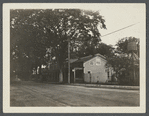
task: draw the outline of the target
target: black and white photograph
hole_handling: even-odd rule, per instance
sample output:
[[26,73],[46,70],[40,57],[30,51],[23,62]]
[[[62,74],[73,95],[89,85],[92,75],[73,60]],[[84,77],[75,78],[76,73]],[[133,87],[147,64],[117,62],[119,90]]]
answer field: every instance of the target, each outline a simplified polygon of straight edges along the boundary
[[17,3],[13,4],[9,3],[7,4],[3,4],[3,104],[3,112],[10,113],[60,113],[145,113],[146,109],[146,59],[146,9],[145,4],[141,3],[89,3],[39,3],[34,4],[28,3]]

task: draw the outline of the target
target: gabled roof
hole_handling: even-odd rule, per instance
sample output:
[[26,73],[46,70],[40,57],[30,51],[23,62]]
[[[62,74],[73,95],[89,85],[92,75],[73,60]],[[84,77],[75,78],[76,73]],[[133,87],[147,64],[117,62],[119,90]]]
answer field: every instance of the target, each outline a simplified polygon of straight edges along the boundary
[[98,56],[104,59],[105,61],[106,59],[106,57],[98,53],[99,54],[95,54],[95,56]]
[[84,62],[85,62],[97,56],[98,56],[104,59],[105,61],[106,59],[107,58],[100,54],[94,54],[96,55],[91,55],[79,58],[77,60],[75,59],[70,59],[70,63]]
[[89,55],[89,56],[82,57],[77,60],[76,62],[85,62],[89,60],[94,57],[93,55]]

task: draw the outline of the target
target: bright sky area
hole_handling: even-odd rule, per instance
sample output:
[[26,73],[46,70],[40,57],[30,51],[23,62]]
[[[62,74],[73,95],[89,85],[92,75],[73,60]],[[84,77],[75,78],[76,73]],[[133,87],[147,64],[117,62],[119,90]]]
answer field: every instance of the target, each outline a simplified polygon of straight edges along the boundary
[[[88,5],[88,8],[82,8],[85,9],[90,9],[94,11],[99,11],[100,13],[104,18],[106,22],[105,22],[107,29],[99,29],[100,32],[102,37],[101,36],[102,42],[103,42],[110,45],[115,45],[118,40],[123,38],[126,37],[130,37],[130,36],[142,39],[145,39],[146,35],[145,34],[146,22],[146,18],[145,13],[146,15],[145,8],[145,4],[94,4],[89,7]],[[108,33],[110,33],[128,26],[133,25],[131,24],[136,24],[132,26],[119,31],[111,34]],[[108,35],[105,34],[109,34],[110,35]]]

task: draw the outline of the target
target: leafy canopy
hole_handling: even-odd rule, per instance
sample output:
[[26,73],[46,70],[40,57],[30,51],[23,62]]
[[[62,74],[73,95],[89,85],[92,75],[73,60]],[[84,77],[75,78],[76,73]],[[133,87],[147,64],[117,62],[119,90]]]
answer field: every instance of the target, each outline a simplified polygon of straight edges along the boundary
[[[92,43],[90,44],[95,44],[99,42],[100,40],[100,34],[98,28],[99,25],[102,28],[106,28],[105,24],[105,21],[101,15],[97,12],[83,10],[77,9],[49,9],[43,10],[45,9],[31,10],[25,10],[21,9],[23,10],[11,10],[10,14],[11,28],[11,46],[10,46],[12,58],[13,60],[17,60],[22,58],[22,57],[27,60],[30,64],[31,65],[36,65],[36,67],[45,63],[46,55],[47,57],[46,52],[47,48],[51,48],[51,56],[56,58],[57,63],[58,63],[60,68],[62,67],[65,60],[67,58],[68,40],[69,39],[71,44],[71,48],[72,52],[76,47],[76,49],[86,42],[86,41]],[[23,62],[19,62],[19,64],[21,63]],[[18,52],[15,51],[17,50]]]

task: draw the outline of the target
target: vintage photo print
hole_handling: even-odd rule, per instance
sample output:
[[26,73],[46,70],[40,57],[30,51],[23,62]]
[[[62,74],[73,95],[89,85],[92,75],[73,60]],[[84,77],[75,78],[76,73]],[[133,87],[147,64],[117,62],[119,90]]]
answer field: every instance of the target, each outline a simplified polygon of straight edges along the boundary
[[3,6],[3,112],[6,113],[145,113],[146,111],[146,5],[142,3],[72,3],[5,3]]

